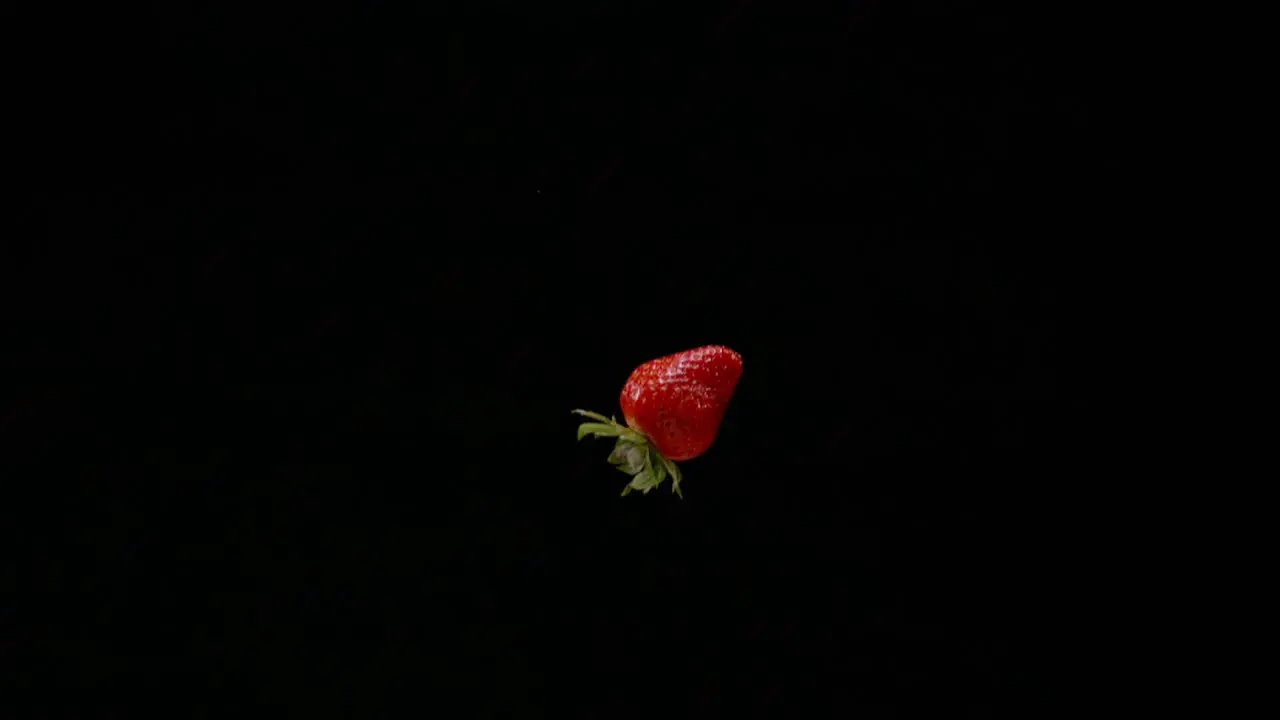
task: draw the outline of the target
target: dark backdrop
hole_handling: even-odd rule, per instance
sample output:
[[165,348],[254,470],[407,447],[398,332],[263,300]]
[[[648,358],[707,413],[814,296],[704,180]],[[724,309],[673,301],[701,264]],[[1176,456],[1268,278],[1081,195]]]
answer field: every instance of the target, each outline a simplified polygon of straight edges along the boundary
[[[416,710],[596,712],[623,704],[664,712],[801,714],[809,706],[887,717],[925,709],[951,717],[1018,716],[1092,682],[1078,665],[1078,545],[1089,532],[1071,520],[1089,484],[1088,320],[1095,311],[1086,277],[1118,171],[1103,150],[1109,118],[1092,93],[1101,73],[1077,16],[872,1],[810,14],[762,10],[418,11],[111,15],[110,34],[86,20],[25,56],[29,162],[21,166],[41,242],[22,258],[34,286],[13,300],[23,311],[14,432],[53,492],[53,514],[22,534],[27,585],[56,597],[56,615],[31,614],[35,659],[13,677],[69,692],[175,688],[196,699],[254,687],[299,700],[333,694],[409,701]],[[712,342],[740,350],[746,370],[715,446],[684,466],[686,495],[618,496],[625,478],[605,465],[606,442],[574,442],[575,406],[614,414],[622,381],[643,360]]]

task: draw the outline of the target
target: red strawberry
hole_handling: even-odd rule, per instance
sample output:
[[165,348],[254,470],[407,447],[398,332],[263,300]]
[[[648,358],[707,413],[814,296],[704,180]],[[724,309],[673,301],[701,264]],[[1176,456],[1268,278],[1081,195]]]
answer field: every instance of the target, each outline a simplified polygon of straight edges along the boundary
[[647,492],[671,474],[674,492],[680,494],[680,472],[675,462],[694,458],[706,451],[716,436],[726,408],[742,372],[742,357],[727,346],[710,345],[670,355],[646,362],[635,369],[622,390],[619,400],[627,426],[618,425],[615,419],[582,410],[573,411],[601,422],[581,424],[578,434],[579,439],[587,435],[619,438],[609,460],[634,478],[622,494],[635,489]]

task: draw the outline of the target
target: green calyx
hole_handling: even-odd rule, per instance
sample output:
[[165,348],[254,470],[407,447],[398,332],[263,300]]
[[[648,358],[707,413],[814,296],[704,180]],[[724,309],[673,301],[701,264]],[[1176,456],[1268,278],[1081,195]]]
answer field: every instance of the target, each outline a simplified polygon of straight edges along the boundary
[[646,493],[657,487],[670,475],[673,492],[683,498],[680,487],[681,473],[676,463],[668,459],[652,445],[646,435],[618,422],[613,418],[584,410],[574,409],[573,413],[587,417],[597,421],[584,423],[578,428],[577,437],[579,441],[589,435],[597,437],[617,437],[617,442],[607,460],[621,471],[631,476],[631,480],[620,494],[624,497],[634,490]]

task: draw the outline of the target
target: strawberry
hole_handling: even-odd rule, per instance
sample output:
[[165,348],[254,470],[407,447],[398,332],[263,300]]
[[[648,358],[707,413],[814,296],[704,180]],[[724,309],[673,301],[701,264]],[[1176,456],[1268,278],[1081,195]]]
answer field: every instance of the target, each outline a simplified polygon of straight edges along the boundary
[[626,425],[621,425],[613,418],[583,410],[572,411],[599,422],[582,423],[578,431],[578,440],[588,435],[619,438],[608,461],[634,477],[621,493],[625,496],[633,490],[649,491],[671,476],[673,492],[680,494],[681,473],[675,463],[697,457],[709,448],[717,433],[727,406],[742,373],[742,359],[738,353],[725,346],[710,345],[654,359],[641,365],[634,370],[622,389],[620,402]]

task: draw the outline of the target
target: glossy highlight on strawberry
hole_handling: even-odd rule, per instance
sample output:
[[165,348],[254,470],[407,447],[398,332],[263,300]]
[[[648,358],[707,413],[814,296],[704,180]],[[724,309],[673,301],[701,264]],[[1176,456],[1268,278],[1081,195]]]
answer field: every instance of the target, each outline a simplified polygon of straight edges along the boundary
[[608,461],[634,477],[621,494],[637,490],[647,493],[671,475],[673,492],[680,494],[681,473],[675,463],[697,457],[710,447],[717,434],[729,402],[741,376],[743,364],[740,354],[726,346],[709,345],[650,360],[635,369],[624,385],[619,400],[626,425],[621,425],[613,418],[582,410],[573,411],[599,422],[581,424],[577,436],[617,437],[618,441]]

